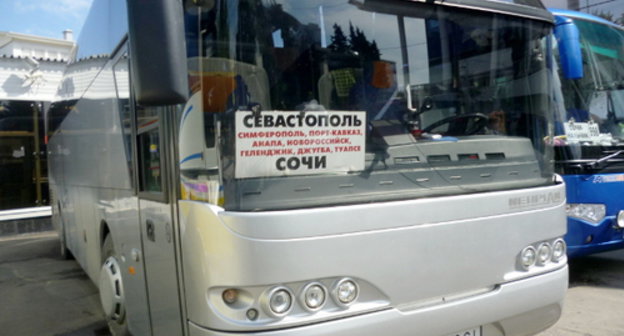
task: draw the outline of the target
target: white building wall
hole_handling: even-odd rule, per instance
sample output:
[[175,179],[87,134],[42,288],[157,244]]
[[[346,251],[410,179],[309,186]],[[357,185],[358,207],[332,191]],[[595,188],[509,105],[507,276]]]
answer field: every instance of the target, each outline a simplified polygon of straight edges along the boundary
[[[88,88],[92,86],[90,94],[92,99],[103,98],[111,98],[111,94],[115,93],[114,81],[111,79],[104,82],[108,84],[103,88],[101,83],[92,83],[96,76],[102,69],[103,65],[108,61],[108,57],[96,57],[92,58],[84,59],[72,63],[68,66],[62,82],[56,95],[56,100],[62,100],[77,99],[83,96]],[[100,76],[113,76],[107,71]]]
[[75,46],[74,41],[47,38],[9,32],[0,32],[0,100],[19,100],[50,101],[54,98],[66,65],[73,56]]
[[50,61],[40,60],[37,70],[23,58],[0,56],[0,100],[19,100],[50,101],[54,98],[61,80],[66,64],[58,61]]
[[18,57],[31,57],[39,59],[48,59],[58,61],[63,61],[67,62],[70,58],[70,50],[66,48],[56,46],[44,45],[39,43],[22,41],[14,41],[11,46],[12,50],[12,55]]
[[23,57],[32,57],[38,59],[46,59],[66,62],[70,60],[75,47],[74,41],[66,40],[54,39],[29,35],[10,32],[0,32],[0,55],[4,56]]

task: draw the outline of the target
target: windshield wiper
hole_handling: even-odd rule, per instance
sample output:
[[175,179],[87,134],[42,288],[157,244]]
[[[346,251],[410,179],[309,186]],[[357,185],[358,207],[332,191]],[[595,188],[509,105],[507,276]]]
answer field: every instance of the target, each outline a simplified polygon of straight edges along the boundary
[[587,169],[600,170],[605,168],[611,164],[616,162],[612,162],[608,161],[623,154],[624,154],[624,150],[620,150],[610,154],[602,157],[593,161],[580,163],[577,167],[583,169]]
[[613,90],[619,90],[624,89],[624,79],[619,79],[621,80],[614,80],[608,83],[607,84],[607,88]]

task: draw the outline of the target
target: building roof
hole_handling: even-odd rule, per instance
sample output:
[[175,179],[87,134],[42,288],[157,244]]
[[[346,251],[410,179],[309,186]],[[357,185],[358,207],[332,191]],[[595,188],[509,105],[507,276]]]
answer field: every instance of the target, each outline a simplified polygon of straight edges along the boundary
[[9,55],[4,55],[0,54],[0,59],[7,59],[24,60],[28,58],[30,58],[34,59],[38,61],[53,62],[65,63],[68,61],[64,60],[55,58],[48,58],[28,57]]
[[[18,40],[37,43],[52,45],[60,46],[64,46],[70,48],[74,46],[74,41],[44,37],[26,34],[12,32],[0,31],[0,47],[6,44],[12,40]],[[6,41],[2,41],[3,37],[10,40]]]

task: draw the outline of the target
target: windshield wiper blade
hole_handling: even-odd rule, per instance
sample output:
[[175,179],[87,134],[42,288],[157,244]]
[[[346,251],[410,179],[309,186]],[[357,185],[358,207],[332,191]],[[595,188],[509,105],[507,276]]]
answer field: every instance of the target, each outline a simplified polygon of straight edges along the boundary
[[610,164],[615,162],[610,162],[608,161],[623,154],[624,154],[624,150],[620,150],[590,162],[584,162],[579,164],[578,167],[582,169],[603,169],[605,168]]
[[607,84],[610,89],[614,89],[619,90],[623,88],[624,88],[624,79],[619,79],[621,80],[614,80]]

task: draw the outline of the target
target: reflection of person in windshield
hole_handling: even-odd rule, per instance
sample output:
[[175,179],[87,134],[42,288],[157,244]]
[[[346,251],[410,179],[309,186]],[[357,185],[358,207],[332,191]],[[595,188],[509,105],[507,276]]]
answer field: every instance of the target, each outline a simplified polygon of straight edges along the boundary
[[504,111],[500,109],[491,112],[488,116],[489,120],[488,121],[488,129],[494,134],[507,134],[506,127],[506,119]]

